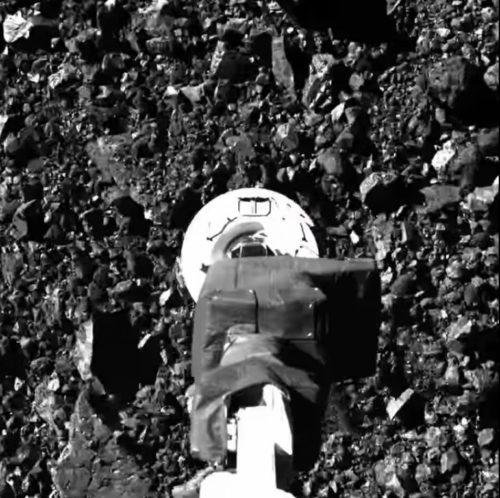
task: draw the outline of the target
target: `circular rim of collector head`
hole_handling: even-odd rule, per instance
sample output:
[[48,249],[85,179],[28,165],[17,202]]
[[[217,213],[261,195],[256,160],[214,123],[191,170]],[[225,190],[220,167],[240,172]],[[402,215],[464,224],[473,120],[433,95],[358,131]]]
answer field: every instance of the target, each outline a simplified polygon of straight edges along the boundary
[[264,232],[267,245],[278,255],[287,255],[298,257],[319,258],[318,245],[311,229],[314,225],[313,221],[298,204],[282,194],[264,188],[244,188],[227,192],[215,198],[205,205],[195,216],[186,231],[181,251],[180,266],[183,280],[192,298],[197,301],[205,280],[208,267],[214,262],[214,251],[220,237],[230,232],[238,234],[238,226],[244,231],[244,227],[253,222],[258,222],[263,228],[257,232]]

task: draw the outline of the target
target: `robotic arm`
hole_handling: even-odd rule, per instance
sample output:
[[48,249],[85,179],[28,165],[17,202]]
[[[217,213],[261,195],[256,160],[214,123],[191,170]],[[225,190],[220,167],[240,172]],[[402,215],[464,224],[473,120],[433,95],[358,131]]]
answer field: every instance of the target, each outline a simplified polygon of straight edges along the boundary
[[284,196],[264,189],[243,189],[230,192],[211,201],[196,216],[187,231],[182,251],[181,270],[187,287],[196,303],[192,351],[192,370],[195,381],[192,392],[191,415],[191,451],[194,456],[217,466],[218,470],[205,477],[195,494],[186,494],[178,488],[176,498],[197,496],[201,498],[244,497],[292,497],[289,491],[296,470],[313,465],[320,443],[320,423],[331,382],[370,375],[374,372],[379,322],[380,282],[374,262],[370,260],[336,261],[319,258],[317,244],[312,233],[312,222],[299,206]]

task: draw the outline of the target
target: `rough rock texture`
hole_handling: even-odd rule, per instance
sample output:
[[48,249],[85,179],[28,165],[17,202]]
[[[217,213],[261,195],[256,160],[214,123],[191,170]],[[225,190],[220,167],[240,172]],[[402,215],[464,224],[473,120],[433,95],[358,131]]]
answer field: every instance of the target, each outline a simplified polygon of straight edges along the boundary
[[147,497],[150,485],[150,480],[146,478],[137,461],[118,444],[116,435],[98,417],[88,401],[89,392],[83,391],[79,396],[69,423],[69,438],[68,443],[62,452],[52,472],[55,485],[62,498],[130,498]]
[[436,99],[438,105],[442,106],[460,119],[468,123],[494,123],[492,106],[496,104],[496,96],[486,84],[480,68],[461,57],[454,57],[436,63],[430,68],[427,74],[428,91],[432,98]]
[[[72,477],[89,487],[94,464],[101,478],[112,465],[96,463],[100,451],[107,462],[125,450],[136,457],[155,498],[164,498],[201,469],[190,456],[185,392],[191,383],[189,363],[193,305],[182,285],[178,261],[185,228],[204,203],[231,188],[263,186],[281,192],[298,202],[312,218],[322,255],[335,258],[375,257],[380,269],[384,299],[376,376],[338,387],[325,419],[321,457],[311,471],[299,475],[293,492],[297,498],[465,497],[497,498],[499,481],[498,328],[499,303],[498,88],[498,0],[313,0],[250,1],[188,0],[167,2],[160,16],[149,0],[122,2],[9,0],[0,4],[0,276],[0,491],[4,498],[55,498],[55,485],[47,466],[69,491]],[[82,342],[80,327],[99,313],[125,313],[136,334],[137,357],[124,362],[123,331],[110,327],[97,372],[108,393],[123,389],[124,370],[133,377],[127,403],[114,393],[91,404],[100,418],[92,446],[85,435],[71,434],[77,450],[59,460],[68,442],[68,421],[87,382],[94,382],[92,340],[83,347],[85,362],[72,354]],[[308,33],[296,28],[301,23],[332,24],[332,32]],[[13,13],[29,32],[26,39],[10,29]],[[41,11],[36,28],[28,27],[35,8]],[[297,23],[285,15],[279,4],[294,12]],[[393,30],[384,24],[389,10]],[[333,19],[322,14],[339,8]],[[148,496],[141,484],[137,498]]]

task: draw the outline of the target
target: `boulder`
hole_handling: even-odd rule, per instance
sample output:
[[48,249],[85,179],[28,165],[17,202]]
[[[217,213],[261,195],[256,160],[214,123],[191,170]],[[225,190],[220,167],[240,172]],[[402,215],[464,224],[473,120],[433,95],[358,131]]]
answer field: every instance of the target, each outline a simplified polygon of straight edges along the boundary
[[474,65],[462,57],[454,57],[436,62],[426,74],[426,84],[429,95],[437,105],[450,111],[455,117],[468,124],[491,123],[496,123],[496,97],[493,91],[486,85],[480,68]]
[[91,405],[89,391],[83,391],[76,402],[75,409],[69,424],[69,440],[67,445],[63,450],[56,464],[52,466],[51,472],[54,484],[61,498],[137,498],[147,496],[151,483],[145,476],[144,470],[139,466],[132,455],[119,445],[117,436],[101,420]]
[[153,275],[154,265],[150,258],[145,254],[139,253],[132,251],[126,251],[125,256],[127,263],[127,268],[134,278],[151,278]]
[[131,198],[128,194],[121,192],[114,192],[111,198],[111,203],[116,209],[119,214],[124,217],[129,218],[137,218],[141,219],[144,218],[144,207]]
[[11,227],[13,236],[18,240],[23,239],[33,241],[39,241],[43,238],[45,231],[44,215],[41,202],[35,199],[21,204],[14,214]]
[[168,216],[169,220],[168,224],[170,228],[186,229],[196,214],[202,207],[201,195],[200,192],[190,187],[186,187],[179,192],[170,212]]
[[[455,158],[451,167],[451,171],[460,179],[460,185],[463,187],[475,188],[476,187],[486,187],[490,185],[498,174],[498,168],[496,163],[485,156],[481,151],[478,137],[478,143],[469,145],[460,151],[456,158]],[[486,144],[482,143],[482,148],[487,150],[492,148]]]
[[478,444],[481,448],[486,447],[490,447],[494,443],[496,439],[496,435],[494,429],[490,428],[485,428],[480,431],[477,437]]
[[499,63],[497,62],[490,66],[487,70],[484,75],[484,80],[487,86],[492,90],[496,92],[498,91],[499,75]]
[[478,135],[477,140],[477,144],[480,152],[486,156],[494,155],[498,155],[499,147],[499,134],[500,128],[496,126],[496,128],[488,130],[482,130]]
[[54,391],[53,386],[50,385],[50,378],[46,377],[35,389],[33,405],[38,414],[52,429],[56,429],[55,417],[55,413],[61,406]]
[[117,212],[122,218],[121,228],[125,234],[132,236],[148,237],[151,222],[146,219],[144,206],[135,201],[129,194],[121,191],[112,192],[111,199],[111,203],[115,208]]
[[119,311],[107,313],[95,313],[91,319],[83,324],[77,332],[76,348],[74,354],[77,367],[83,379],[88,380],[95,376],[102,384],[107,393],[116,395],[124,400],[133,399],[138,386],[138,371],[130,366],[138,364],[138,335],[131,325],[127,311]]
[[373,172],[363,180],[360,186],[360,191],[363,203],[374,213],[393,212],[405,202],[404,195],[404,186],[400,177],[395,172]]
[[397,298],[405,298],[410,297],[415,294],[417,281],[416,276],[412,273],[408,273],[398,277],[391,286],[391,294]]
[[150,290],[148,286],[144,285],[139,285],[134,281],[130,280],[126,280],[117,283],[110,291],[111,295],[118,299],[123,301],[127,301],[132,303],[141,302],[145,302],[149,299],[150,295]]
[[19,342],[12,337],[10,337],[4,334],[0,336],[0,378],[6,376],[10,376],[22,378],[25,378],[26,361]]
[[458,204],[460,200],[460,188],[453,185],[443,185],[435,184],[420,190],[424,196],[426,205],[425,209],[429,214],[440,210],[449,205]]

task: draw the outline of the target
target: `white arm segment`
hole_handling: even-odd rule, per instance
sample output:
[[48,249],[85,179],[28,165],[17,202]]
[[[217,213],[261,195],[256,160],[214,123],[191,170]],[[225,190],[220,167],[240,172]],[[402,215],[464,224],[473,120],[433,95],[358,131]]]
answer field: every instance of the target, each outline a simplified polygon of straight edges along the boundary
[[263,406],[241,408],[237,413],[237,466],[236,473],[226,472],[217,472],[209,475],[202,483],[200,491],[200,498],[233,498],[237,497],[246,498],[294,498],[291,494],[277,488],[276,463],[276,451],[290,461],[292,457],[292,432],[286,404],[286,400],[282,392],[274,386],[266,385],[263,390]]

